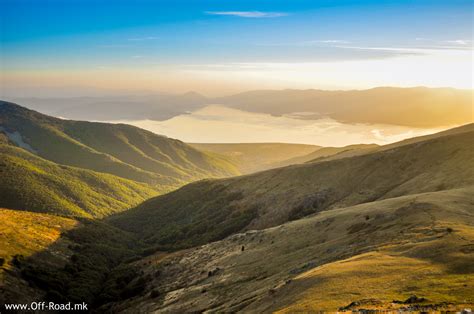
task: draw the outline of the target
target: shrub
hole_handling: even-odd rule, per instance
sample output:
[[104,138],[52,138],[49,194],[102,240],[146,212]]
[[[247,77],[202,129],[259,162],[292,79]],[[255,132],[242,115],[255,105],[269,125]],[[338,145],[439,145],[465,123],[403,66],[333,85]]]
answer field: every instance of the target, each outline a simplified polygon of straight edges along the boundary
[[139,279],[129,285],[121,292],[120,296],[125,299],[131,298],[136,296],[141,293],[145,289],[146,285],[146,280],[142,277],[139,278]]
[[160,296],[160,294],[159,290],[155,289],[151,291],[150,296],[152,298],[156,298]]
[[19,254],[15,255],[14,255],[12,259],[12,265],[19,268],[24,264],[24,260],[25,260],[23,255]]

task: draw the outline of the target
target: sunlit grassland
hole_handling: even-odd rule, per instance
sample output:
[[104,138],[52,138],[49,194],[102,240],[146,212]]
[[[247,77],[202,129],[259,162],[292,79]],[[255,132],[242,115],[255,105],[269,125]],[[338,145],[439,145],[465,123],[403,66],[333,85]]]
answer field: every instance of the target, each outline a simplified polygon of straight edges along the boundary
[[0,258],[4,258],[4,268],[11,268],[11,260],[14,255],[20,255],[27,257],[40,252],[48,248],[48,246],[56,242],[60,238],[62,233],[72,229],[78,227],[79,222],[73,219],[69,218],[46,214],[35,213],[24,211],[18,211],[6,209],[0,209],[0,243],[2,243],[0,250]]

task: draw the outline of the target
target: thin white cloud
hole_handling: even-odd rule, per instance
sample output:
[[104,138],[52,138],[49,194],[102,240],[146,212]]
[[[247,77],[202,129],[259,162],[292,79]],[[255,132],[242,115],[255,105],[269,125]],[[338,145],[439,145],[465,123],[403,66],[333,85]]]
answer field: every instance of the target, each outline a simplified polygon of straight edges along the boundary
[[128,41],[138,41],[155,40],[159,38],[160,37],[152,36],[148,36],[144,37],[139,37],[133,38],[129,38]]
[[437,47],[446,48],[454,48],[451,46],[446,46],[446,44],[460,47],[465,46],[471,46],[472,44],[472,40],[465,39],[447,40],[437,40],[426,38],[418,37],[420,38],[415,38],[416,41],[421,41],[430,42],[434,45],[437,45]]
[[259,43],[256,45],[261,46],[314,46],[321,45],[328,46],[326,45],[346,44],[350,44],[351,42],[346,40],[334,39],[329,39],[327,40],[311,40],[295,42],[291,42],[269,43]]
[[131,45],[121,44],[102,44],[104,45],[100,45],[97,47],[104,48],[126,48],[131,47]]
[[472,44],[470,40],[463,40],[459,39],[457,40],[449,40],[445,42],[447,43],[457,45],[461,45],[463,46]]
[[400,54],[418,54],[416,55],[433,53],[444,50],[458,50],[460,51],[471,50],[471,47],[461,46],[437,46],[431,45],[433,46],[409,47],[374,47],[352,46],[336,46],[336,45],[332,47],[339,48],[361,50],[371,50],[391,52],[396,52]]
[[423,48],[419,48],[401,47],[374,47],[354,46],[335,46],[333,47],[340,48],[350,49],[363,50],[372,50],[385,51],[404,52],[418,52],[420,49],[424,49]]
[[271,18],[287,16],[288,15],[287,13],[279,12],[272,12],[252,11],[207,11],[204,13],[211,15],[233,16],[237,17],[250,18]]
[[414,55],[426,55],[433,52],[435,49],[420,48],[406,47],[373,47],[357,46],[339,45],[335,44],[330,46],[335,48],[355,50],[364,51],[377,51],[387,56],[396,57]]
[[315,41],[313,42],[326,43],[341,43],[346,44],[351,42],[344,40],[317,40],[319,41]]
[[346,40],[334,39],[330,39],[326,40],[316,40],[304,41],[290,44],[288,45],[297,46],[304,46],[323,45],[327,45],[346,44],[350,44],[351,42]]

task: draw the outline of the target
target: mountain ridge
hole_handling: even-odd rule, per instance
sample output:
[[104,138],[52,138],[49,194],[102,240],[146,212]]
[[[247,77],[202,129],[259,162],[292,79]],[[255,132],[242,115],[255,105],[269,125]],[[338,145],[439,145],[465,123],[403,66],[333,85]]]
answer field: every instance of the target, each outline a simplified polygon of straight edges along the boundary
[[139,128],[123,124],[112,124],[82,121],[64,120],[47,116],[12,103],[0,102],[0,126],[8,132],[18,132],[23,142],[27,143],[42,157],[57,163],[113,174],[121,177],[154,185],[161,184],[171,186],[176,186],[193,180],[197,178],[214,177],[239,174],[235,166],[220,156],[207,154],[200,152],[178,140],[171,139]]

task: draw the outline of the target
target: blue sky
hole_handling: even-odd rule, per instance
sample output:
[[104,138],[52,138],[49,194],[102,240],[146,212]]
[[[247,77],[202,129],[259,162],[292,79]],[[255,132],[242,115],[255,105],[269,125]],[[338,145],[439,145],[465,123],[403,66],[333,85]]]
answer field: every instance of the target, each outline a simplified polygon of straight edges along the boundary
[[[59,81],[72,85],[80,85],[88,81],[87,75],[96,77],[102,75],[103,79],[99,87],[120,88],[120,84],[110,78],[120,73],[153,80],[157,89],[174,91],[198,88],[197,80],[206,81],[210,84],[220,80],[220,75],[236,77],[226,85],[231,85],[246,78],[253,83],[239,88],[278,87],[350,88],[359,87],[356,83],[335,81],[327,86],[306,84],[289,79],[287,83],[275,79],[275,73],[290,78],[296,70],[291,70],[291,65],[386,60],[429,55],[431,59],[425,62],[435,62],[434,55],[440,60],[443,50],[456,51],[450,58],[465,58],[465,66],[469,66],[467,53],[472,53],[473,1],[450,0],[446,1],[392,1],[242,0],[175,0],[171,1],[131,0],[98,1],[84,0],[0,0],[1,10],[0,65],[6,73],[2,79],[8,86],[30,85],[39,86],[41,81],[58,87]],[[451,85],[455,87],[472,86],[472,82],[460,82],[459,78],[424,83],[420,68],[420,78],[412,83],[420,85]],[[157,77],[157,72],[164,73],[180,84],[164,84],[165,77]],[[375,77],[367,79],[367,87],[378,84]],[[65,82],[64,72],[74,73],[70,82]],[[356,63],[350,63],[347,70],[358,68]],[[390,80],[384,79],[379,84],[391,84]],[[398,76],[393,85],[401,84]],[[443,73],[449,70],[451,65],[446,65]],[[324,77],[317,77],[317,82],[324,81]],[[110,80],[109,87],[104,81]]]

